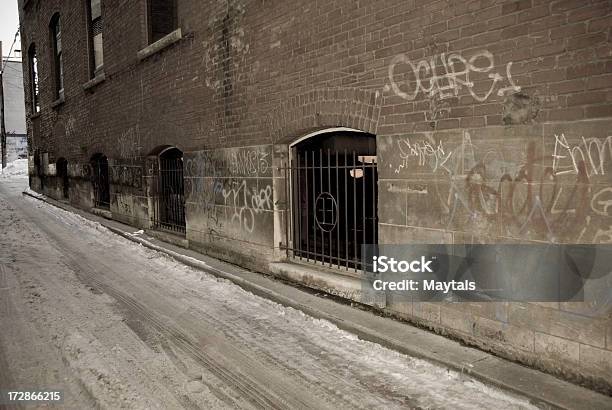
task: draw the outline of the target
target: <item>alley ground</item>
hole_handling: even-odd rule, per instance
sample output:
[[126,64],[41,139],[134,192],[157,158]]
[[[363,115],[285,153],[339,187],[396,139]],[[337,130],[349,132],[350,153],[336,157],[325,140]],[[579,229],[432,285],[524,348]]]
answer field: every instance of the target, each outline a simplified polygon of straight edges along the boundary
[[96,223],[20,194],[27,186],[27,178],[16,175],[0,179],[0,388],[65,390],[64,408],[375,408],[489,408],[502,409],[531,408],[527,402],[465,376],[362,340],[330,324],[254,295],[226,281],[188,267],[116,235]]

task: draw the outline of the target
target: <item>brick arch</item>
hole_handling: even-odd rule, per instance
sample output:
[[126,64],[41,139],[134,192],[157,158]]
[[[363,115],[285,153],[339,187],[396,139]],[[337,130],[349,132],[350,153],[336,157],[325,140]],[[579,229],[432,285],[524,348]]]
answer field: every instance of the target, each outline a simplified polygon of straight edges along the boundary
[[295,95],[281,102],[278,108],[267,114],[265,127],[268,129],[271,142],[275,144],[288,144],[307,133],[327,128],[342,127],[351,128],[373,134],[377,131],[382,101],[382,96],[379,91],[371,90],[360,90],[349,88],[326,88],[312,90],[304,93]]

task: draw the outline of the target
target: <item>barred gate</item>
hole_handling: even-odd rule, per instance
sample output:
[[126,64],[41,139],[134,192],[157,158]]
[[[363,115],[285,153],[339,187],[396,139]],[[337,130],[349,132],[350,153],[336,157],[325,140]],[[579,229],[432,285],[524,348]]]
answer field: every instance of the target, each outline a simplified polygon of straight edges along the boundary
[[109,169],[107,157],[102,154],[96,154],[91,158],[92,176],[92,182],[94,194],[94,206],[98,208],[110,209],[110,190]]
[[158,193],[153,216],[154,227],[179,233],[184,234],[186,230],[185,211],[184,181],[183,176],[183,161],[182,152],[175,148],[162,152],[159,158]]
[[287,247],[288,256],[346,270],[362,271],[363,268],[361,244],[376,244],[378,239],[377,196],[377,168],[376,157],[372,155],[361,155],[354,151],[336,151],[321,149],[317,151],[294,151],[291,163],[285,170],[287,195],[290,200],[288,207],[288,217],[290,221],[287,232],[287,239],[292,238],[292,245]]

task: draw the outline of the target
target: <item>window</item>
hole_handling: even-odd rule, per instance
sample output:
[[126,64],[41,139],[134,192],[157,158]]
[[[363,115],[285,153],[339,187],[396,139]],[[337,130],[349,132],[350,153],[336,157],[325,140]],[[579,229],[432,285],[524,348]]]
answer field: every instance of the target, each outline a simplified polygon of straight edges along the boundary
[[30,85],[30,91],[32,114],[40,113],[39,95],[38,70],[38,63],[35,44],[33,44],[29,47],[28,54],[29,75]]
[[64,93],[64,77],[62,51],[62,40],[60,16],[59,14],[55,14],[52,19],[50,27],[51,31],[52,47],[52,61],[54,70],[53,70],[55,85],[55,97],[59,99],[63,97]]
[[176,0],[148,0],[148,15],[149,37],[149,43],[154,43],[172,32],[177,28],[176,7]]
[[103,68],[103,24],[102,15],[101,0],[87,0],[88,22],[88,36],[90,55],[90,77],[95,77]]

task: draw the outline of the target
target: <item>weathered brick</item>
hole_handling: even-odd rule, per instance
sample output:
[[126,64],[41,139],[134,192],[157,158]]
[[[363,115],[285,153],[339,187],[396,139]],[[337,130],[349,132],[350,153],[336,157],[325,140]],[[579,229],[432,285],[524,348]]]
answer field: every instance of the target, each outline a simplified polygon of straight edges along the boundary
[[532,7],[532,0],[518,0],[520,1],[508,2],[503,4],[502,7],[502,14],[508,14],[527,9]]
[[551,43],[545,44],[535,47],[531,48],[531,57],[537,57],[561,53],[565,51],[565,42],[562,40],[556,40]]
[[550,38],[553,39],[568,37],[570,37],[586,33],[586,27],[585,23],[576,23],[578,24],[568,25],[550,30]]
[[565,80],[566,76],[566,71],[563,69],[551,69],[553,70],[548,70],[535,72],[531,74],[532,82],[534,84],[544,83],[557,82]]
[[589,34],[581,36],[569,38],[567,41],[567,50],[572,50],[595,46],[601,42],[606,42],[607,34],[603,32],[599,32],[597,33]]
[[585,117],[587,118],[612,117],[612,105],[608,104],[602,104],[604,105],[587,106],[585,112]]
[[529,32],[529,29],[532,23],[525,23],[521,24],[515,25],[506,28],[502,30],[501,38],[505,39],[518,37],[524,35]]
[[596,32],[608,30],[612,25],[612,17],[610,16],[606,16],[599,18],[590,20],[588,23],[588,32]]
[[579,107],[571,107],[573,108],[556,109],[552,109],[548,111],[547,116],[548,121],[570,121],[582,119],[584,118],[584,112],[583,108]]
[[590,89],[612,88],[612,74],[604,74],[606,75],[595,76],[588,78],[587,83],[587,88]]
[[518,20],[519,22],[523,22],[532,20],[547,16],[549,13],[548,5],[544,5],[529,9],[519,13]]
[[602,103],[606,101],[607,93],[604,91],[590,91],[588,92],[572,94],[567,96],[567,105],[570,106],[590,104],[598,103]]
[[583,79],[575,79],[561,82],[557,82],[549,85],[549,92],[552,94],[561,94],[575,92],[584,91],[585,87],[585,83]]
[[552,12],[561,12],[566,11],[577,8],[583,6],[583,2],[578,1],[574,0],[559,0],[561,1],[552,2],[551,7]]

